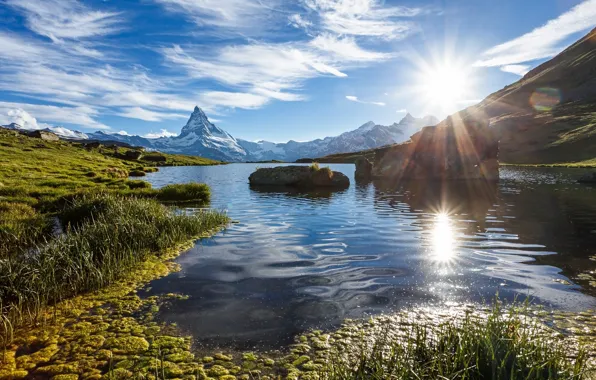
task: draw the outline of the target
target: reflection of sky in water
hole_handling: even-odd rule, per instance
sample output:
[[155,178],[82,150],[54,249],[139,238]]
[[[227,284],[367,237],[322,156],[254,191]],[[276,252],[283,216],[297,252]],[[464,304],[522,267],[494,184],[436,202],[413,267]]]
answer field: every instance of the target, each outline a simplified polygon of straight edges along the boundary
[[[575,226],[569,227],[569,201],[562,202],[552,189],[541,193],[534,178],[542,176],[551,182],[573,187],[564,175],[539,172],[535,176],[523,170],[505,169],[499,187],[458,183],[441,190],[428,184],[401,186],[384,183],[351,186],[348,190],[336,193],[323,192],[304,194],[296,192],[250,189],[246,180],[256,165],[241,164],[218,167],[164,168],[146,178],[157,187],[174,182],[201,181],[212,186],[213,208],[226,209],[231,217],[239,222],[213,238],[201,241],[188,253],[178,258],[183,270],[151,284],[151,292],[178,292],[191,295],[189,300],[176,302],[161,315],[193,334],[199,343],[219,345],[274,347],[291,340],[293,335],[307,328],[333,326],[345,318],[385,312],[420,303],[440,304],[491,299],[498,290],[502,297],[513,299],[517,294],[534,296],[544,304],[572,310],[596,306],[595,299],[580,292],[578,286],[565,286],[552,280],[568,280],[557,267],[569,269],[565,263],[571,258],[582,261],[585,255],[582,247],[596,242],[596,235],[577,238]],[[334,165],[333,169],[343,171],[353,179],[353,165]],[[543,257],[554,262],[537,264]],[[567,228],[554,227],[566,222]]]

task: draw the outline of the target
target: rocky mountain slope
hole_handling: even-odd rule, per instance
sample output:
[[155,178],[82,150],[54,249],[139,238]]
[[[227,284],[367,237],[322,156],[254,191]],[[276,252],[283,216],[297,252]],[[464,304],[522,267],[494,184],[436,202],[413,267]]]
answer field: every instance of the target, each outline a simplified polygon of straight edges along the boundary
[[378,125],[371,121],[352,131],[347,132],[337,136],[305,142],[290,141],[286,143],[276,143],[265,141],[253,142],[235,138],[225,131],[211,123],[206,115],[199,107],[196,106],[187,123],[182,129],[179,136],[152,139],[136,136],[117,134],[109,134],[101,131],[85,134],[60,127],[55,127],[50,130],[66,139],[84,139],[106,141],[115,141],[135,146],[139,146],[164,152],[200,156],[213,159],[232,162],[277,160],[284,161],[293,161],[305,157],[317,157],[330,154],[358,151],[405,141],[414,133],[422,127],[438,123],[437,119],[431,116],[418,119],[408,114],[398,123],[387,126]]
[[500,138],[500,158],[503,163],[552,163],[582,161],[596,158],[596,28],[587,35],[550,60],[533,69],[518,81],[489,96],[478,105],[464,111],[470,113],[481,112],[490,118],[492,128],[496,130]]

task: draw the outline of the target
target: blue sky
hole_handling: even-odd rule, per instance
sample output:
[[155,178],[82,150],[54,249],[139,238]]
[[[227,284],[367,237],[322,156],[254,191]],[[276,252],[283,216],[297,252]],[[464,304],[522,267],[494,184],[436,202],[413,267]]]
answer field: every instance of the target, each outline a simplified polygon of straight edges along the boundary
[[0,124],[15,122],[32,127],[59,125],[88,132],[103,128],[106,132],[137,134],[152,137],[179,133],[195,105],[200,106],[217,125],[239,138],[280,142],[292,139],[302,141],[339,134],[372,120],[380,124],[392,124],[409,112],[419,117],[429,113],[440,118],[474,103],[517,79],[530,69],[558,53],[596,25],[596,0],[465,0],[461,1],[333,0],[0,0]]

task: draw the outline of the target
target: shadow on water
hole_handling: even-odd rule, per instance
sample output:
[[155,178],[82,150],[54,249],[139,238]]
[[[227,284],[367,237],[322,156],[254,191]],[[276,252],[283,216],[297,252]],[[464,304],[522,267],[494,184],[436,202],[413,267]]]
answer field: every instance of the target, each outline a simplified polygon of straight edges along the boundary
[[188,300],[176,300],[160,311],[160,319],[176,323],[185,332],[192,334],[199,346],[244,349],[274,349],[291,342],[295,335],[307,329],[335,327],[343,320],[398,310],[416,304],[441,305],[489,300],[498,290],[502,298],[531,296],[544,305],[567,310],[576,310],[596,307],[594,287],[574,279],[577,275],[596,268],[596,261],[590,260],[596,245],[596,194],[576,185],[571,179],[574,175],[517,169],[503,169],[500,183],[472,182],[420,182],[394,183],[385,181],[353,182],[353,165],[331,165],[350,177],[353,186],[342,192],[305,192],[289,188],[250,188],[246,180],[255,167],[246,164],[212,168],[167,168],[146,178],[157,187],[186,180],[205,181],[212,187],[215,208],[227,209],[231,217],[239,222],[213,238],[201,241],[177,260],[182,270],[152,283],[141,294],[180,293],[191,296]]
[[307,200],[317,200],[326,201],[330,200],[335,196],[341,195],[347,191],[345,190],[334,190],[322,188],[310,191],[288,186],[268,186],[258,185],[260,186],[250,185],[250,191],[264,197],[269,197],[284,196]]

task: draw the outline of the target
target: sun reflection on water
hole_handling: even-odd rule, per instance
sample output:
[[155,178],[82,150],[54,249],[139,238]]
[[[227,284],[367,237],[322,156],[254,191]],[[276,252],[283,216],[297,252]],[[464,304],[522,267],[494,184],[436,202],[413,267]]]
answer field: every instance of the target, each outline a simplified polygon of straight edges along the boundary
[[438,262],[447,263],[455,259],[456,238],[455,240],[452,224],[447,213],[440,213],[436,215],[434,227],[432,231],[432,260]]

